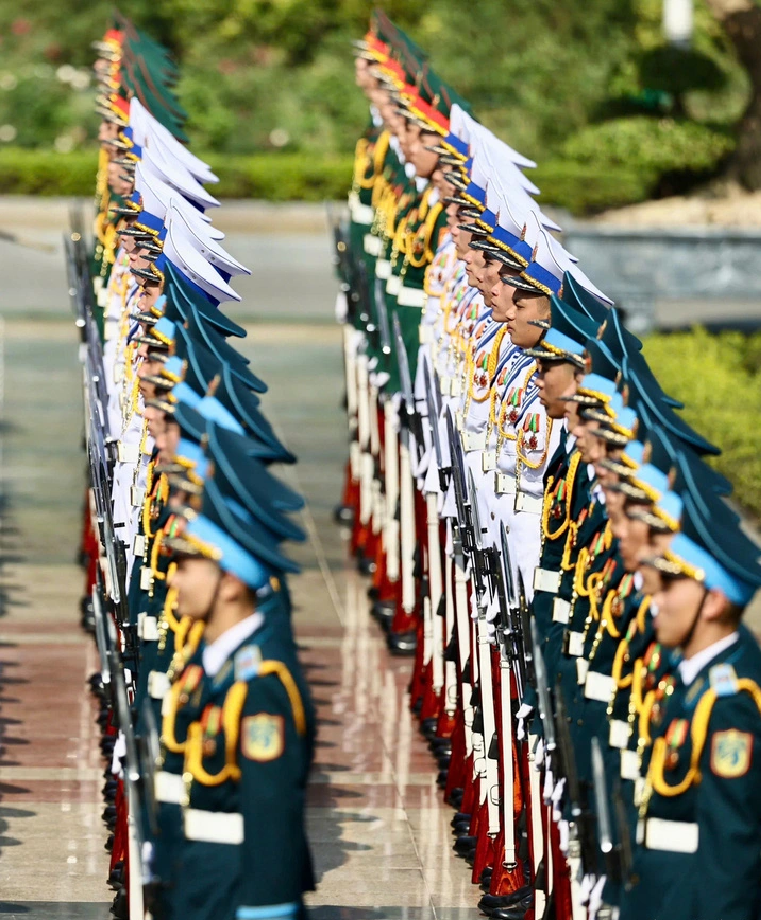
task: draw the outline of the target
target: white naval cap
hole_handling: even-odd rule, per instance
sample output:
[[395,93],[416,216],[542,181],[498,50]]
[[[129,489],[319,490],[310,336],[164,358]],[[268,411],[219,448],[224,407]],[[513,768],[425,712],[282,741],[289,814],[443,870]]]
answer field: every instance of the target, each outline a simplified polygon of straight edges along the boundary
[[211,218],[206,215],[181,196],[180,191],[160,177],[154,172],[150,164],[138,162],[135,173],[135,189],[141,196],[143,203],[143,209],[164,221],[173,199],[192,226],[200,225],[206,228],[205,232],[213,239],[222,239],[225,235],[210,225]]
[[133,133],[136,143],[143,147],[161,146],[169,153],[170,157],[175,159],[182,163],[189,172],[201,183],[215,183],[219,180],[206,163],[194,155],[182,144],[162,125],[155,118],[139,101],[135,96],[130,101],[129,125],[133,128]]
[[167,216],[166,225],[167,232],[162,254],[193,283],[218,302],[234,300],[241,301],[240,295],[229,286],[219,272],[194,245],[196,239],[185,222],[170,209]]
[[198,222],[194,223],[188,215],[187,209],[183,208],[175,197],[170,203],[168,222],[174,223],[181,221],[185,228],[194,247],[214,266],[228,275],[250,275],[251,271],[236,260],[232,255],[227,252],[208,234],[209,226]]
[[158,146],[143,149],[142,159],[158,176],[177,188],[180,193],[189,200],[196,203],[205,210],[221,206],[220,202],[205,190],[203,186],[195,179],[182,163],[166,158]]

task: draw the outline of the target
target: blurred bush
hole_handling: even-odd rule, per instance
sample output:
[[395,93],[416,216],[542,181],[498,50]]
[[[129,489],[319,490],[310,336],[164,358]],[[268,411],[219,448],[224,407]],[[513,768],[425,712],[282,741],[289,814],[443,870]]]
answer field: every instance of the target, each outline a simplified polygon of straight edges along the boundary
[[722,455],[710,462],[731,480],[734,488],[733,499],[757,517],[761,517],[761,453],[758,449],[757,419],[761,418],[761,334],[748,335],[738,332],[725,332],[718,335],[710,334],[700,327],[688,332],[652,335],[645,340],[644,353],[665,391],[686,404],[682,415],[693,427],[722,449]]
[[[583,215],[669,190],[661,180],[676,174],[686,186],[719,170],[732,142],[724,127],[736,119],[746,98],[747,80],[703,0],[696,0],[694,49],[686,53],[664,47],[661,32],[661,0],[517,0],[483,0],[467,6],[453,0],[430,0],[425,4],[386,0],[383,7],[429,54],[432,65],[471,102],[477,118],[542,166],[544,199]],[[339,183],[339,160],[350,152],[367,118],[366,101],[355,87],[350,41],[365,31],[370,6],[361,0],[133,0],[125,10],[135,23],[168,46],[181,64],[180,98],[190,115],[188,130],[193,148],[228,155],[226,189],[263,188],[257,172],[260,153],[303,155],[303,160],[269,160],[280,172],[270,188],[285,198],[303,186],[313,197]],[[0,2],[0,146],[51,147],[61,152],[80,150],[95,134],[90,42],[110,24],[111,0],[75,5],[32,0],[23,6]],[[308,170],[302,182],[291,174],[300,163]]]
[[[220,178],[219,184],[209,188],[215,196],[226,198],[250,198],[283,201],[303,200],[311,201],[344,199],[348,193],[352,174],[352,155],[315,156],[305,153],[268,152],[249,156],[209,154],[205,157]],[[610,206],[621,206],[639,201],[648,196],[649,188],[641,173],[635,169],[613,166],[590,183],[588,166],[567,161],[546,161],[530,174],[542,190],[542,200],[578,215],[592,214]],[[97,155],[94,149],[78,150],[67,154],[41,149],[28,150],[14,147],[0,147],[0,194],[35,194],[51,196],[88,196],[93,194]]]

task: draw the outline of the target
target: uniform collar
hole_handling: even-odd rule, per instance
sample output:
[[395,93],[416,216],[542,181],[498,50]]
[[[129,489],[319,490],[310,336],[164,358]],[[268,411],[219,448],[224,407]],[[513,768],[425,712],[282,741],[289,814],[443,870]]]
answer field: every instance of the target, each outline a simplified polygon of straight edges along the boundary
[[205,673],[212,678],[219,672],[227,659],[255,632],[264,624],[264,616],[259,612],[255,612],[225,632],[214,642],[204,648],[202,655],[202,662]]
[[678,667],[680,678],[685,686],[692,684],[699,672],[705,668],[711,661],[728,648],[738,641],[740,632],[736,631],[696,654],[689,659],[684,659],[679,662]]

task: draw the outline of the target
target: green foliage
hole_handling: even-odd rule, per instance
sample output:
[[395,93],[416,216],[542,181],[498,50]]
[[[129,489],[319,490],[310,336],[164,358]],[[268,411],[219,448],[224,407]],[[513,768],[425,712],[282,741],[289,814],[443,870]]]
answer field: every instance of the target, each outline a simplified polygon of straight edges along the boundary
[[[677,171],[691,182],[710,174],[732,148],[721,127],[736,119],[744,103],[748,83],[722,31],[702,0],[696,0],[694,51],[682,52],[664,48],[661,32],[661,0],[517,0],[481,0],[467,5],[451,0],[385,0],[384,9],[429,53],[431,63],[472,105],[476,116],[499,135],[542,165],[544,198],[583,215],[662,191],[661,176]],[[191,116],[188,131],[193,148],[229,155],[229,189],[262,187],[254,161],[236,159],[269,152],[303,156],[303,162],[321,175],[304,178],[304,186],[335,187],[338,173],[330,160],[350,153],[367,116],[366,101],[354,85],[350,40],[365,30],[371,5],[364,0],[133,0],[125,11],[133,21],[171,49],[181,65],[180,100]],[[88,4],[29,0],[22,5],[0,4],[0,144],[78,150],[94,137],[98,121],[93,113],[93,85],[85,86],[93,54],[89,44],[111,23],[112,0],[92,0]],[[683,120],[616,118],[623,112],[665,112],[675,109]],[[274,187],[298,187],[285,164]]]
[[644,352],[665,391],[684,402],[683,416],[691,425],[722,449],[722,455],[711,462],[732,481],[734,499],[757,517],[761,516],[761,453],[758,448],[758,429],[761,424],[761,334],[747,336],[738,332],[726,332],[716,336],[698,327],[690,332],[652,335],[645,341]]
[[[268,152],[249,156],[210,154],[205,157],[221,180],[211,191],[221,198],[266,199],[276,201],[304,200],[311,201],[344,199],[348,193],[352,174],[352,156],[344,154],[316,157],[306,153]],[[48,149],[29,150],[7,147],[0,149],[0,194],[78,195],[87,196],[93,193],[97,159],[96,150],[89,148],[64,154]],[[531,174],[543,191],[543,201],[579,215],[591,214],[611,206],[623,206],[646,198],[650,190],[637,171],[613,167],[590,182],[590,167],[565,161],[547,161]]]
[[726,130],[690,122],[681,122],[668,118],[651,118],[644,115],[613,120],[584,128],[566,142],[562,149],[563,156],[578,164],[605,164],[637,168],[652,176],[680,169],[700,173],[709,171],[733,149],[734,141]]

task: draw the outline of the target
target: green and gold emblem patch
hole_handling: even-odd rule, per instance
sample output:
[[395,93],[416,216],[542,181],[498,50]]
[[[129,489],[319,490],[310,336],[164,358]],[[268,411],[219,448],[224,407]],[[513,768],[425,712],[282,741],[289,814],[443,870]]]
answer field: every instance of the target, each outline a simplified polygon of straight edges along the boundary
[[750,733],[741,732],[735,729],[724,730],[713,735],[711,750],[711,770],[717,776],[724,778],[738,778],[744,776],[748,771],[751,762],[753,738]]
[[264,713],[260,713],[243,720],[241,732],[241,744],[242,754],[249,759],[260,762],[268,762],[278,758],[282,755],[284,748],[284,721],[282,717]]

